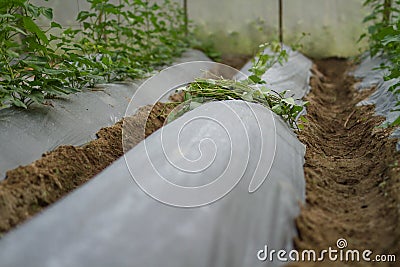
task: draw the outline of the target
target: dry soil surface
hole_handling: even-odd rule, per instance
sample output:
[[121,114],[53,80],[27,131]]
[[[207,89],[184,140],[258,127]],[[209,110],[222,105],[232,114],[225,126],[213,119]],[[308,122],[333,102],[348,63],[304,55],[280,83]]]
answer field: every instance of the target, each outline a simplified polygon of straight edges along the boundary
[[330,248],[337,249],[336,243],[339,238],[347,239],[348,248],[344,249],[373,250],[373,255],[382,254],[396,254],[398,263],[354,262],[305,262],[292,264],[291,266],[400,266],[400,260],[400,182],[399,155],[395,151],[395,140],[387,138],[392,130],[378,127],[384,119],[374,116],[374,106],[356,107],[357,103],[368,96],[374,88],[358,93],[354,88],[355,80],[346,74],[352,67],[348,61],[337,59],[316,61],[311,81],[312,91],[306,98],[310,103],[307,109],[308,115],[304,130],[299,133],[299,138],[307,146],[304,170],[306,181],[306,203],[302,208],[300,216],[296,220],[299,236],[295,240],[295,247],[300,250],[312,249],[319,251]]

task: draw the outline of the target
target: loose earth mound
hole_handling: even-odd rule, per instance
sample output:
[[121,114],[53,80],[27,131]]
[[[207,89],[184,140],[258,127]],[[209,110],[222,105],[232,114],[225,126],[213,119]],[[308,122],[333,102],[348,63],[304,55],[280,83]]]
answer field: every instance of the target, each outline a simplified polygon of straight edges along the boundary
[[[96,134],[98,138],[82,146],[73,146],[69,145],[61,146],[54,150],[46,153],[38,160],[26,166],[19,167],[6,173],[6,178],[0,181],[0,237],[10,230],[28,219],[40,211],[89,180],[124,154],[128,149],[133,147],[149,135],[163,126],[168,115],[174,108],[175,104],[156,103],[153,107],[149,106],[143,107],[132,117],[126,118],[110,127],[103,128]],[[248,61],[249,56],[223,56],[222,63],[239,69]],[[175,94],[170,97],[171,102],[179,102],[183,100],[182,95]],[[123,145],[122,140],[123,129],[129,131],[129,138],[125,136]],[[142,125],[146,125],[144,134]]]
[[[150,106],[143,107],[133,116],[125,119],[110,127],[103,128],[96,133],[98,138],[82,146],[61,146],[53,151],[44,154],[43,157],[29,165],[16,168],[7,172],[6,178],[0,182],[0,235],[3,234],[37,213],[44,208],[53,203],[69,192],[78,187],[100,172],[114,161],[123,155],[124,151],[122,143],[122,129],[130,131],[129,139],[124,140],[125,150],[131,148],[153,132],[162,127],[167,116],[174,106],[161,103],[156,103],[154,107]],[[145,133],[142,132],[145,124]]]

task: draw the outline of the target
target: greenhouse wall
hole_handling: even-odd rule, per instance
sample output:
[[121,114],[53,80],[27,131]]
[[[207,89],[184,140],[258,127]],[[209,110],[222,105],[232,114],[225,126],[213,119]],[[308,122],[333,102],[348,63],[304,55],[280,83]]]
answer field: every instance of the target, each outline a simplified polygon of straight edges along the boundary
[[[359,46],[354,45],[365,27],[361,22],[369,10],[362,6],[363,0],[283,0],[283,35],[285,43],[290,44],[296,43],[303,33],[311,34],[302,40],[304,54],[314,57],[325,57],[334,56],[345,57],[357,55],[359,51]],[[197,25],[196,34],[205,43],[213,43],[217,49],[225,53],[240,54],[252,54],[259,43],[278,39],[278,19],[279,9],[278,0],[254,0],[250,1],[234,0],[188,0],[188,8],[189,18]],[[80,10],[88,10],[89,4],[84,0],[77,0],[69,1],[55,0],[48,2],[41,0],[32,1],[42,5],[50,5],[54,8],[55,20],[66,26],[79,27],[75,19]],[[114,0],[110,2],[116,3],[120,0]],[[183,0],[176,1],[183,4]],[[159,2],[164,0],[155,0]]]
[[[319,57],[338,56],[343,57],[352,56],[358,54],[358,48],[354,44],[358,39],[365,26],[361,23],[368,10],[362,7],[363,0],[283,0],[283,39],[286,44],[295,44],[301,36],[303,32],[311,35],[303,39],[302,43],[306,54],[313,57]],[[278,0],[255,0],[251,1],[231,0],[214,1],[208,0],[190,1],[190,16],[200,27],[202,39],[212,37],[216,42],[218,48],[231,52],[242,52],[247,53],[253,51],[256,44],[273,39],[278,39],[278,31],[279,9]],[[226,37],[228,41],[223,41]]]

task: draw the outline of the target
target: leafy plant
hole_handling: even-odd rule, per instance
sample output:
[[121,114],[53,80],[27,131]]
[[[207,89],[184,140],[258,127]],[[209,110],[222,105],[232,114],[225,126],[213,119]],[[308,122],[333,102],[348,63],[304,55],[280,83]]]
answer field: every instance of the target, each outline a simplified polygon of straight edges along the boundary
[[[277,63],[281,64],[288,59],[288,55],[286,50],[282,49],[281,45],[278,43],[272,43],[270,44],[267,43],[260,45],[259,49],[260,49],[255,58],[252,59],[252,66],[249,71],[253,74],[247,78],[252,82],[256,84],[264,84],[267,82],[262,79],[262,75],[270,68]],[[271,51],[268,53],[264,53],[265,49],[269,49]]]
[[[366,0],[363,4],[372,8],[371,14],[364,18],[364,23],[370,23],[368,29],[368,33],[363,34],[359,39],[368,38],[369,44],[370,55],[375,56],[379,55],[385,59],[387,63],[381,65],[381,69],[388,69],[388,74],[383,78],[386,80],[398,79],[400,76],[400,11],[398,7],[400,6],[400,0]],[[400,82],[397,82],[388,89],[398,96],[400,93]],[[391,124],[394,126],[400,126],[400,116]],[[400,99],[395,106],[400,106]],[[398,108],[393,111],[400,111]]]
[[76,46],[98,64],[93,66],[98,73],[106,77],[107,81],[122,80],[129,78],[134,79],[142,76],[152,71],[155,67],[169,63],[173,58],[179,55],[188,46],[185,37],[185,30],[183,12],[176,2],[165,1],[162,5],[140,0],[120,0],[118,4],[113,4],[106,0],[87,0],[91,6],[90,11],[81,11],[76,19],[83,25],[83,30],[74,31],[74,35],[79,34],[83,36]]
[[195,32],[191,37],[190,35],[190,46],[195,49],[202,51],[205,54],[211,59],[216,62],[220,62],[221,60],[222,53],[215,48],[214,38],[213,34],[210,34],[206,40],[199,40],[199,38],[195,36],[200,34],[201,33],[196,33],[196,31],[200,31],[199,30],[198,26],[195,30]]
[[[53,12],[51,8],[41,7],[31,4],[29,0],[0,0],[0,109],[12,106],[27,108],[30,103],[46,104],[46,98],[68,94],[76,92],[87,86],[92,86],[100,82],[108,82],[130,78],[135,79],[145,76],[159,66],[170,63],[174,57],[180,55],[187,46],[184,17],[182,8],[176,3],[167,0],[162,4],[152,3],[142,0],[119,0],[119,4],[113,4],[106,0],[87,0],[90,5],[90,10],[79,12],[77,20],[83,25],[83,29],[63,29],[61,25],[53,21]],[[49,20],[49,30],[45,31],[38,26],[36,22],[41,16]],[[53,35],[48,31],[54,29],[61,30],[62,35]]]
[[53,18],[52,8],[38,7],[32,4],[27,0],[2,0],[0,3],[0,109],[12,105],[26,108],[29,102],[43,103],[46,96],[51,95],[59,95],[74,92],[75,90],[65,85],[64,77],[66,73],[56,68],[56,65],[60,58],[49,46],[50,42],[45,32],[36,24],[37,18],[45,16],[48,20]]
[[[266,71],[276,63],[282,64],[288,57],[287,52],[281,48],[280,44],[275,43],[271,44],[264,44],[260,46],[260,50],[257,54],[250,69],[251,74],[247,79],[240,81],[221,79],[209,79],[199,78],[180,90],[184,93],[184,101],[179,109],[169,115],[168,122],[172,120],[186,112],[197,107],[205,102],[227,100],[241,100],[249,102],[261,104],[283,118],[291,127],[298,127],[296,121],[300,113],[307,103],[297,100],[292,97],[286,97],[287,91],[279,93],[267,88],[266,83],[262,78]],[[265,53],[267,47],[270,51]]]

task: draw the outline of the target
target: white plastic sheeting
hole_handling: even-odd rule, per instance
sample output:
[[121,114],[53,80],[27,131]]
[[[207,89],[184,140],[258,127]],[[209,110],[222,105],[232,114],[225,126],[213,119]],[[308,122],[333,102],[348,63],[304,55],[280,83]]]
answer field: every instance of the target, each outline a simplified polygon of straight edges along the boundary
[[[92,180],[15,231],[8,234],[0,242],[0,263],[1,267],[22,266],[38,267],[55,266],[96,266],[100,267],[119,266],[173,267],[220,266],[234,267],[251,266],[279,266],[279,262],[260,262],[256,253],[266,245],[271,249],[291,249],[292,239],[295,234],[294,218],[299,212],[299,202],[304,200],[305,195],[303,171],[304,147],[281,119],[263,106],[238,101],[208,103],[190,112],[156,132],[127,153],[126,160],[121,158]],[[198,181],[206,183],[213,177],[219,177],[229,167],[234,175],[244,174],[236,187],[223,198],[211,204],[196,208],[182,208],[170,206],[155,200],[142,191],[134,181],[127,167],[127,162],[131,168],[141,170],[134,175],[146,174],[149,180],[158,179],[162,175],[182,186],[193,185],[190,180],[194,177]],[[216,150],[202,147],[202,154],[217,152],[215,162],[204,171],[193,175],[177,168],[171,168],[171,162],[164,155],[172,151],[162,151],[163,136],[175,136],[183,128],[189,131],[181,137],[180,148],[188,158],[197,158],[199,140],[206,137],[214,143]],[[270,171],[257,172],[258,162],[265,140],[275,140],[276,146],[275,156]],[[254,193],[248,192],[250,179],[266,179]],[[209,118],[191,127],[186,124],[196,118]],[[250,151],[248,161],[242,151]],[[149,158],[156,163],[154,167],[148,164]],[[181,157],[176,164],[180,164],[187,159]],[[274,153],[273,149],[268,149],[263,153]],[[230,140],[223,134],[228,132]],[[219,122],[215,128],[215,120]],[[242,160],[246,166],[242,168]]]
[[[143,81],[139,80],[132,83],[112,84],[103,85],[97,92],[89,90],[65,97],[65,99],[57,99],[51,100],[53,106],[34,106],[27,110],[13,108],[0,110],[0,180],[4,178],[6,171],[22,165],[26,165],[39,158],[43,153],[54,149],[61,144],[80,145],[94,139],[94,135],[100,128],[111,125],[122,118],[132,96]],[[180,63],[194,61],[211,61],[201,51],[191,50],[184,53],[175,63]],[[193,79],[201,75],[203,70],[207,70],[210,66],[204,63],[203,69],[186,67],[185,74]],[[155,103],[148,102],[144,99],[136,99],[143,105]],[[162,87],[163,83],[157,86]]]
[[[385,62],[382,58],[376,57],[373,58],[369,57],[365,57],[357,68],[353,74],[356,78],[361,79],[361,81],[358,85],[357,89],[362,90],[362,89],[376,87],[376,89],[367,99],[360,102],[359,105],[375,105],[375,109],[376,115],[386,117],[386,123],[392,123],[400,115],[400,111],[391,111],[396,108],[396,104],[399,100],[398,95],[394,95],[393,93],[388,91],[390,87],[399,82],[399,79],[394,79],[387,81],[384,80],[384,76],[387,71],[383,69],[379,69],[380,65]],[[400,130],[398,127],[392,134],[391,137],[400,138]],[[400,140],[397,144],[397,150],[400,150]]]
[[[362,6],[364,0],[283,0],[283,31],[285,44],[295,44],[303,32],[311,34],[302,41],[304,53],[314,57],[327,57],[334,56],[345,57],[354,56],[359,53],[358,48],[355,44],[360,36],[365,30],[366,26],[362,24],[363,19],[370,11]],[[188,0],[189,15],[200,28],[198,37],[207,42],[213,40],[217,48],[224,52],[239,53],[252,53],[258,44],[264,42],[278,39],[278,23],[279,9],[278,0],[254,0],[250,1],[236,0]]]
[[[205,104],[167,125],[139,144],[93,179],[31,220],[0,239],[0,266],[41,266],[105,266],[168,266],[174,267],[199,266],[279,266],[285,263],[258,261],[257,252],[266,246],[270,249],[291,249],[296,230],[294,220],[299,211],[299,202],[303,202],[305,197],[305,184],[303,175],[304,147],[284,122],[269,110],[259,105],[238,101],[225,101]],[[300,98],[308,91],[311,61],[291,51],[289,61],[282,66],[275,66],[267,74],[268,83],[278,91],[290,89]],[[204,200],[200,194],[187,194],[186,205],[177,203],[180,199],[157,198],[157,194],[164,192],[161,176],[169,181],[182,187],[197,188],[222,179],[231,185],[230,180],[238,181],[217,197]],[[200,164],[210,162],[202,171],[189,171],[186,166],[199,159]],[[155,90],[165,91],[161,86],[170,86],[169,78]],[[176,206],[199,206],[195,208],[181,208]],[[220,188],[210,188],[211,195]],[[292,79],[297,79],[293,84],[287,81]],[[151,181],[147,185],[141,182]]]

